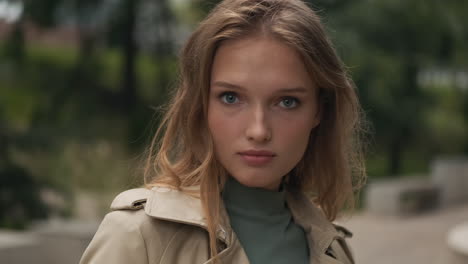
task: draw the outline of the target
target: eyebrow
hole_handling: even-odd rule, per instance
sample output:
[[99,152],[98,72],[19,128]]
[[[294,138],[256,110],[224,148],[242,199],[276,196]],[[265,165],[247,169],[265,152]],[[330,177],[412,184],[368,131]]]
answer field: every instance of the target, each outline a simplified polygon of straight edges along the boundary
[[[244,87],[226,82],[222,81],[217,81],[213,83],[212,86],[224,87],[225,88],[237,90],[247,90]],[[297,86],[299,87],[290,87],[282,88],[274,92],[279,92],[298,93],[307,93],[308,90],[305,88],[301,86]]]

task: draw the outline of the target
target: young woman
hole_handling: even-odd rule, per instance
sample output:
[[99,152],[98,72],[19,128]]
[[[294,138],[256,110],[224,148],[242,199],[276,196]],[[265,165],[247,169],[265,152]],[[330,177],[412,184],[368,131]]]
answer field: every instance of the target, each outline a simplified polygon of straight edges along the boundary
[[111,206],[113,211],[106,216],[82,258],[81,263],[241,263],[355,263],[352,254],[345,240],[352,234],[343,227],[332,224],[340,210],[353,203],[353,192],[357,190],[365,175],[358,137],[360,126],[360,108],[354,87],[315,13],[300,0],[225,0],[215,8],[190,37],[180,57],[180,81],[150,148],[146,171],[146,188],[129,190],[117,196]]

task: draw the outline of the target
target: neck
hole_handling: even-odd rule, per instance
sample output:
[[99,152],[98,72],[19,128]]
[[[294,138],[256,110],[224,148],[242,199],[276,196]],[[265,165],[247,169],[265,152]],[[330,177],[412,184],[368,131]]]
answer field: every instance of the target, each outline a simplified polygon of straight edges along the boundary
[[285,202],[285,192],[281,187],[279,191],[275,191],[261,188],[248,187],[240,183],[232,177],[229,177],[225,185],[223,192],[223,198],[228,207],[232,209],[246,210],[253,214],[268,214],[266,215],[282,213],[287,210]]

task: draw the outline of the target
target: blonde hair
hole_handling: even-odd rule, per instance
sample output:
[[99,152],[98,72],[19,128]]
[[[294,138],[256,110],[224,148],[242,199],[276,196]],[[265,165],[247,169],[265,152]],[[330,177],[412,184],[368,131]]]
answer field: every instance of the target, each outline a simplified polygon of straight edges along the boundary
[[219,221],[220,195],[227,173],[215,157],[212,139],[207,124],[207,116],[211,68],[215,52],[224,40],[241,38],[253,33],[260,33],[271,37],[288,45],[299,52],[309,73],[319,89],[319,97],[321,108],[321,121],[311,134],[306,152],[301,160],[285,180],[285,186],[289,192],[301,192],[311,194],[314,201],[322,210],[329,220],[333,222],[341,208],[354,206],[354,194],[362,185],[366,176],[360,140],[362,124],[361,112],[355,88],[347,73],[345,68],[328,38],[317,14],[300,0],[225,0],[215,7],[189,38],[180,56],[179,82],[151,144],[145,168],[145,183],[147,187],[164,184],[182,190],[192,186],[200,186],[199,194],[206,216],[209,235],[211,256],[216,257],[216,231]]

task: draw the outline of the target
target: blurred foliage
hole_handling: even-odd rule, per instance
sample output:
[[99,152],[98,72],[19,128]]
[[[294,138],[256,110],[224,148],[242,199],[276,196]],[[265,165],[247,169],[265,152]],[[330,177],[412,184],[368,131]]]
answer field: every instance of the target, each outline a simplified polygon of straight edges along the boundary
[[[55,190],[71,205],[75,202],[73,194],[83,189],[98,192],[114,192],[140,184],[142,180],[139,162],[142,153],[156,127],[159,116],[154,110],[167,101],[167,90],[176,83],[176,55],[183,39],[219,0],[168,1],[126,0],[24,0],[24,11],[22,17],[14,23],[8,36],[0,40],[0,206],[0,226],[21,228],[27,225],[28,219],[46,216],[48,205],[40,202],[41,190],[47,188]],[[370,124],[369,152],[367,161],[370,177],[377,177],[427,172],[431,160],[440,154],[467,155],[468,148],[468,84],[462,87],[451,79],[442,82],[434,77],[428,82],[421,82],[421,75],[426,72],[431,76],[441,73],[461,72],[458,79],[468,78],[468,20],[464,19],[464,10],[468,10],[468,2],[451,0],[442,2],[437,0],[355,0],[310,0],[310,4],[319,12],[358,89],[363,108]],[[48,44],[27,36],[27,27],[32,24],[44,32],[73,27],[77,31],[75,44]]]
[[[161,81],[175,79],[175,55],[167,53],[162,56],[151,51],[139,52],[135,35],[138,6],[136,1],[97,1],[24,1],[24,12],[21,18],[9,27],[13,28],[7,38],[0,39],[0,126],[3,130],[0,134],[0,148],[1,202],[0,226],[19,228],[26,227],[29,219],[46,216],[48,207],[41,202],[41,189],[52,189],[72,205],[74,201],[73,194],[82,189],[98,192],[111,192],[143,183],[138,167],[139,156],[154,130],[148,124],[154,115],[154,108],[164,102],[168,84]],[[42,32],[52,32],[57,29],[70,27],[70,23],[76,29],[77,43],[71,46],[59,43],[51,44],[26,38],[32,24]],[[118,14],[120,31],[109,30],[113,24],[99,8],[110,8],[112,15]]]
[[323,0],[310,3],[320,10],[332,38],[345,61],[358,88],[363,108],[371,123],[373,139],[368,160],[370,175],[394,175],[425,171],[428,167],[428,162],[437,155],[444,153],[462,155],[467,153],[468,118],[462,112],[468,103],[467,98],[468,86],[462,91],[453,85],[442,87],[438,84],[418,84],[418,75],[431,68],[461,70],[467,76],[467,48],[465,44],[468,38],[468,25],[461,10],[466,10],[468,4],[457,1],[418,0],[404,1],[387,0],[377,1],[364,0],[356,1]]
[[29,219],[38,218],[44,218],[46,215],[46,210],[45,205],[41,200],[39,196],[39,188],[40,186],[30,174],[21,167],[9,165],[10,166],[2,166],[2,170],[0,172],[0,194],[2,195],[0,203],[0,208],[1,212],[0,219],[0,226],[3,227],[17,229],[21,229],[25,227],[29,221]]

